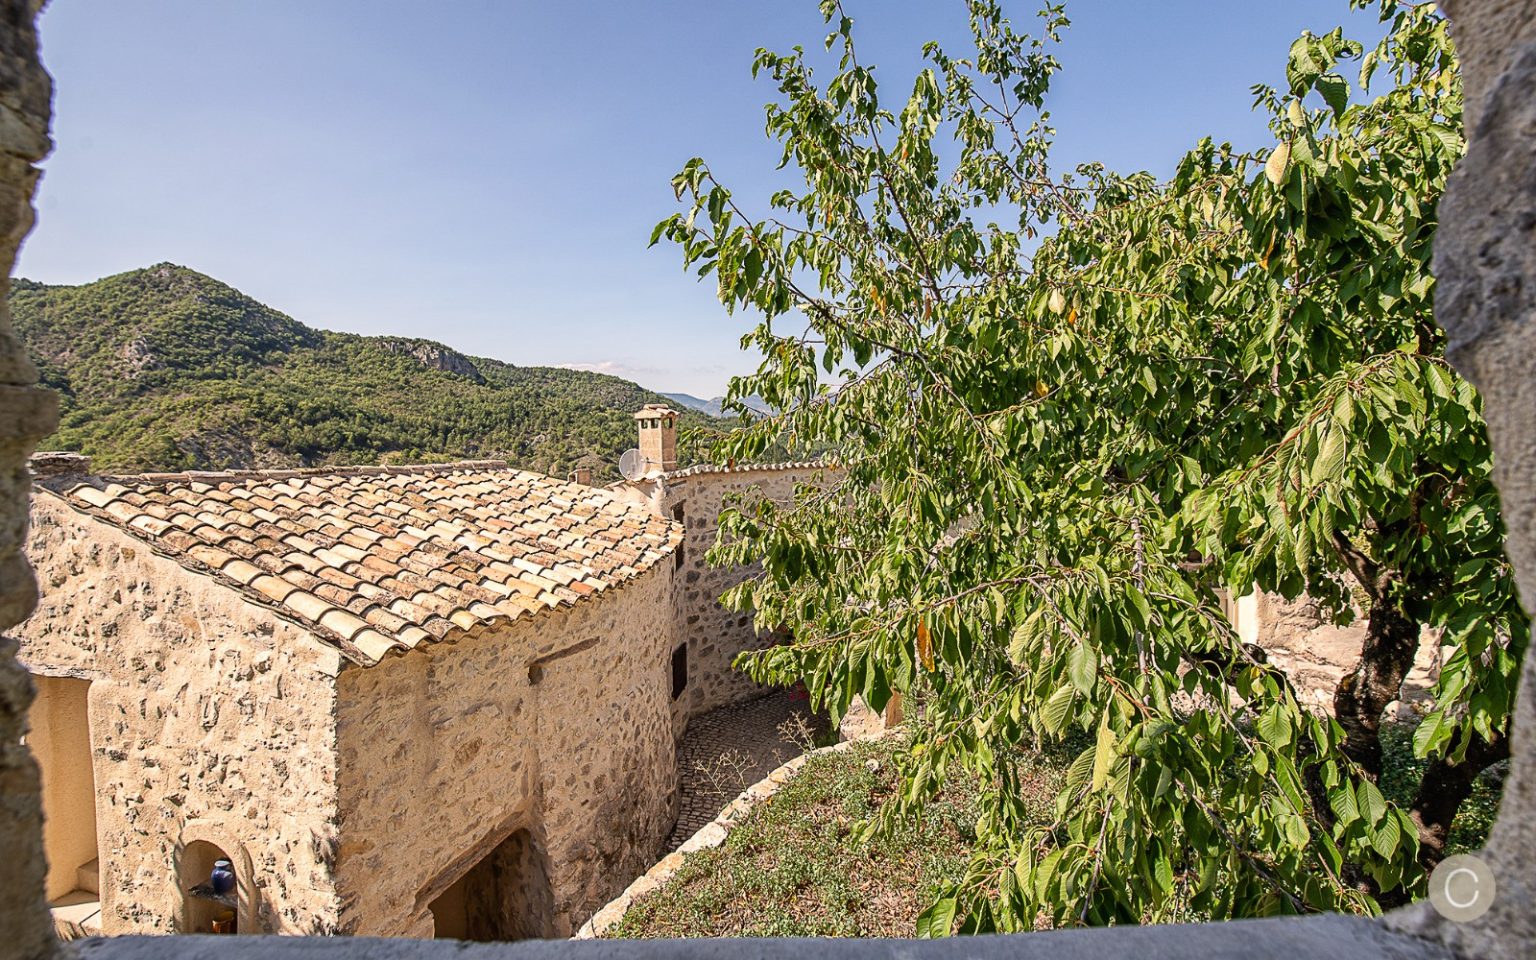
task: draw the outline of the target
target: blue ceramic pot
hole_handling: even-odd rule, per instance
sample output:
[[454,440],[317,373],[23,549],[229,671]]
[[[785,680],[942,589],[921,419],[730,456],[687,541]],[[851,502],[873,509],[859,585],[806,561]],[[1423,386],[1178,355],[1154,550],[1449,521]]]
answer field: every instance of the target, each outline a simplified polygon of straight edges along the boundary
[[227,894],[233,891],[236,885],[236,879],[230,860],[221,859],[216,861],[211,872],[209,882],[211,889],[218,894]]

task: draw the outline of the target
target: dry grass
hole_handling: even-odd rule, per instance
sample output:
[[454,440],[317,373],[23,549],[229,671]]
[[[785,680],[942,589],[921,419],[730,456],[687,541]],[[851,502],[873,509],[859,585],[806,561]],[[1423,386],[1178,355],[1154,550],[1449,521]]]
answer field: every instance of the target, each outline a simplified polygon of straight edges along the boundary
[[937,895],[940,884],[962,874],[974,840],[976,814],[974,782],[956,777],[920,819],[892,835],[861,843],[852,838],[855,828],[874,813],[895,788],[894,754],[907,746],[900,736],[813,758],[793,780],[734,829],[723,847],[692,854],[665,887],[640,899],[608,937],[813,936],[903,937],[913,935],[916,917]]
[[[895,756],[907,748],[905,737],[897,736],[839,753],[817,755],[794,779],[735,828],[722,847],[693,854],[664,887],[639,899],[608,936],[622,938],[800,936],[910,937],[917,917],[938,895],[941,885],[962,875],[974,842],[974,825],[978,812],[974,781],[955,775],[919,821],[867,842],[857,842],[853,832],[890,796],[896,785]],[[1502,768],[1480,779],[1453,830],[1452,845],[1457,852],[1480,847],[1497,806]],[[1383,788],[1398,802],[1407,802],[1422,762],[1412,759],[1410,726],[1390,725],[1384,736],[1387,759]],[[1074,750],[1047,753],[1025,771],[1026,798],[1043,816],[1050,807]]]

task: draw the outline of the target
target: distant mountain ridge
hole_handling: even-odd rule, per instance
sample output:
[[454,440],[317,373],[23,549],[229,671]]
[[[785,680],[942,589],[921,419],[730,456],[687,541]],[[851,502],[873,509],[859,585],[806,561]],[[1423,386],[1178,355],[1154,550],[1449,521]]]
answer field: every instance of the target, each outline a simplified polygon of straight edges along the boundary
[[[61,394],[60,429],[40,446],[88,453],[101,471],[255,468],[492,459],[559,476],[578,466],[593,467],[596,478],[615,478],[618,455],[634,443],[633,411],[665,398],[618,377],[556,368],[517,366],[490,358],[468,356],[435,341],[402,337],[375,337],[313,329],[208,276],[166,262],[74,287],[13,279],[10,300],[17,333],[38,365],[42,383]],[[689,411],[683,427],[719,429],[708,416]],[[692,446],[685,441],[682,458],[691,461]]]
[[[685,393],[661,393],[662,396],[685,408],[700,412],[715,418],[723,417],[729,415],[723,410],[724,395],[707,400]],[[743,401],[745,406],[759,414],[771,415],[773,411],[764,401],[754,395]]]

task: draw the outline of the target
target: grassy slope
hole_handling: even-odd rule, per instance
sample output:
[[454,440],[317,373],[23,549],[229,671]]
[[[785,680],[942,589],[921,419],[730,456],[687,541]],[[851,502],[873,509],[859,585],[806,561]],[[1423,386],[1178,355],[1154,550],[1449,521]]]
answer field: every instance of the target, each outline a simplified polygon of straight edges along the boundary
[[896,786],[892,752],[904,748],[903,737],[892,737],[843,752],[814,756],[797,776],[733,830],[722,847],[690,855],[668,885],[638,900],[608,937],[803,936],[910,936],[916,915],[936,896],[939,883],[963,874],[976,817],[973,794],[964,783],[952,784],[918,823],[896,835],[863,845],[851,842],[849,832],[872,813]]
[[[433,461],[492,457],[559,476],[580,462],[609,477],[619,452],[634,444],[633,411],[661,397],[617,377],[552,368],[520,367],[485,358],[464,357],[429,341],[359,336],[312,329],[201,273],[165,263],[71,288],[15,280],[11,300],[17,331],[38,364],[43,383],[61,392],[61,429],[41,446],[90,453],[101,470],[179,469]],[[713,428],[718,422],[690,413],[683,426]]]
[[[977,809],[973,780],[955,776],[919,822],[863,846],[848,836],[855,825],[870,816],[895,788],[894,753],[907,747],[904,737],[896,736],[842,753],[814,756],[791,782],[737,826],[722,847],[691,854],[667,885],[638,899],[608,938],[749,936],[817,936],[912,937],[918,914],[936,898],[941,881],[962,876],[973,841]],[[1497,771],[1480,779],[1453,827],[1451,853],[1480,848],[1495,815],[1501,780]],[[1423,763],[1411,757],[1411,727],[1393,725],[1385,732],[1386,766],[1383,789],[1391,799],[1406,804]],[[1071,756],[1064,754],[1035,761],[1029,803],[1043,821],[1048,818]]]

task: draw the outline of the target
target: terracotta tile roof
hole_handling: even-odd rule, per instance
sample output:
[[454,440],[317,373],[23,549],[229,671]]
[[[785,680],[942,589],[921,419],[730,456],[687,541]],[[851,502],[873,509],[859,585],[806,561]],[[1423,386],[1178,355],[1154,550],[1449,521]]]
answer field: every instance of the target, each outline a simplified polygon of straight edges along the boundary
[[602,490],[511,468],[497,460],[440,465],[101,477],[72,475],[40,480],[39,485],[75,509],[124,530],[189,569],[213,577],[337,645],[351,659],[370,666],[388,654],[573,603],[624,583],[672,552],[681,541],[681,527]]

